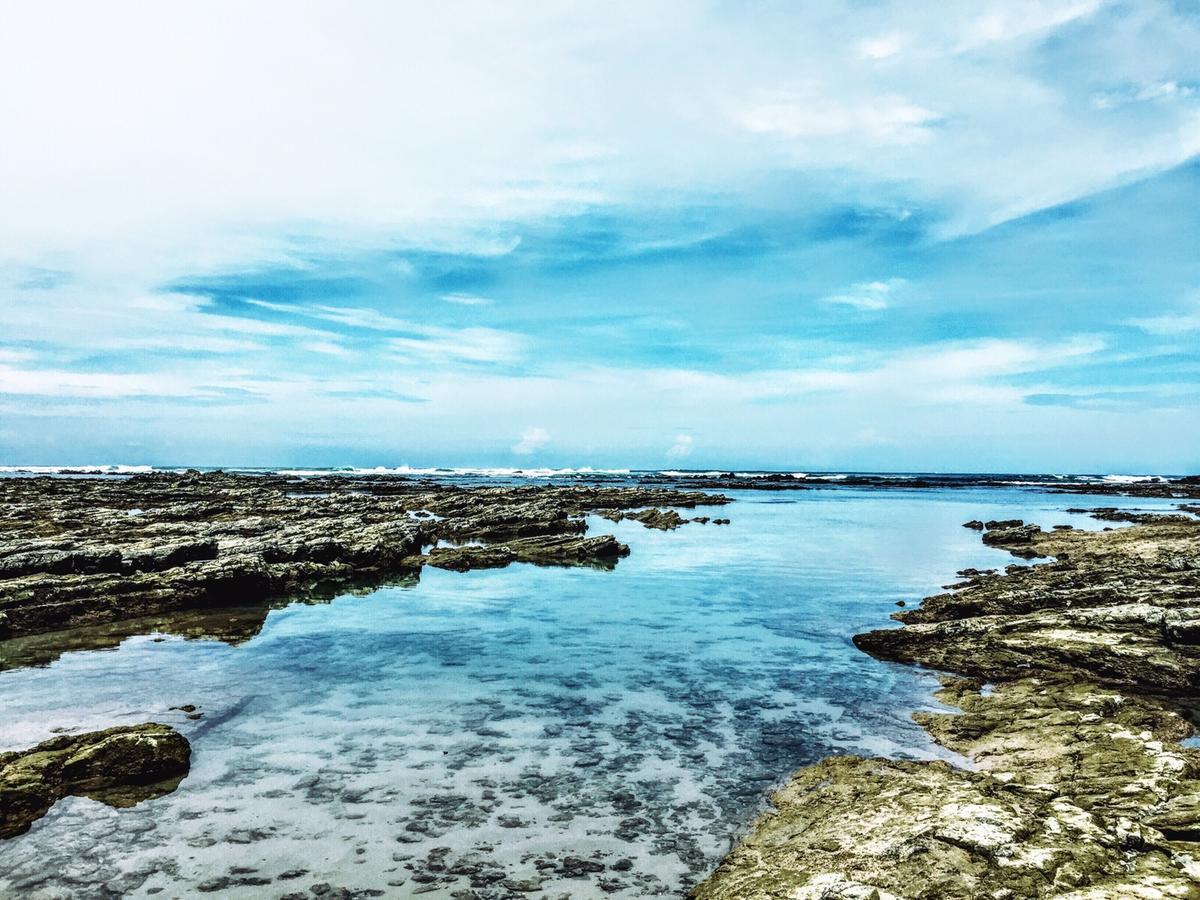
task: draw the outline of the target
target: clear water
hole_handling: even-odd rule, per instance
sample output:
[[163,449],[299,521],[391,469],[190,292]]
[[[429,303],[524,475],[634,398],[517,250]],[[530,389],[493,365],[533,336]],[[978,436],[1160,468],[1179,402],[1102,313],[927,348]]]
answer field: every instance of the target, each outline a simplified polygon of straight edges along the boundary
[[[0,672],[0,750],[29,746],[63,727],[73,731],[152,720],[176,725],[193,742],[193,770],[174,794],[121,811],[75,797],[61,802],[26,835],[0,844],[0,895],[21,897],[180,896],[275,897],[325,884],[362,896],[509,897],[678,896],[710,870],[763,807],[767,792],[793,769],[835,752],[922,758],[945,756],[909,718],[912,710],[931,706],[932,674],[873,660],[854,649],[850,634],[886,624],[897,600],[912,602],[954,580],[956,569],[1010,565],[1012,557],[984,547],[962,521],[998,517],[1095,528],[1101,523],[1060,511],[1089,499],[1012,490],[747,492],[726,510],[731,526],[689,525],[668,534],[595,519],[591,531],[617,533],[634,551],[612,571],[520,567],[464,574],[427,570],[417,585],[273,611],[258,636],[240,645],[156,635],[132,636],[114,650],[66,653],[49,666]],[[192,721],[170,706],[199,706],[204,718]]]

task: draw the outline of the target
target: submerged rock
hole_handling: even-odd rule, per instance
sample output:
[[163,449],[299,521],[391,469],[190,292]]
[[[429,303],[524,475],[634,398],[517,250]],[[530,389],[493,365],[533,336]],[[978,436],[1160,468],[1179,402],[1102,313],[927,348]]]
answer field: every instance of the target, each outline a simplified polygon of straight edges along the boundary
[[172,792],[189,770],[191,749],[187,740],[170,726],[151,723],[54,738],[25,751],[0,753],[0,838],[9,838],[25,833],[35,821],[45,815],[57,800],[72,795],[87,797],[115,807],[125,807]]

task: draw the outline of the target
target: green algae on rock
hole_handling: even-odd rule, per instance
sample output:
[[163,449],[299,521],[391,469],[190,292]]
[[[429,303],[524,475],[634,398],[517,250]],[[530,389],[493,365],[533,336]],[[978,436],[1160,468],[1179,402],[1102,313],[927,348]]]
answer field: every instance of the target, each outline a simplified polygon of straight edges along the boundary
[[149,723],[139,725],[114,727],[102,731],[55,737],[25,751],[0,753],[0,839],[22,835],[61,798],[73,795],[94,799],[114,807],[126,807],[172,792],[189,770],[191,749],[188,741],[171,727],[161,724]]

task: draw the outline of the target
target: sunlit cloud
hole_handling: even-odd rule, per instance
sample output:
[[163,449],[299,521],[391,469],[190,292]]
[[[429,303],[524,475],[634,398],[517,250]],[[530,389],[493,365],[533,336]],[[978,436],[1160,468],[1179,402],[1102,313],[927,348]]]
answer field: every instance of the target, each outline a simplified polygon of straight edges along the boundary
[[519,455],[531,455],[546,446],[551,438],[549,432],[543,428],[530,426],[523,431],[519,441],[511,447],[513,453]]
[[681,434],[676,436],[673,444],[668,449],[665,454],[668,459],[673,460],[680,460],[685,459],[691,455],[694,443],[692,436],[685,434]]
[[847,306],[862,310],[876,311],[886,309],[890,304],[892,295],[907,283],[905,279],[896,278],[885,281],[858,282],[844,292],[827,296],[822,301],[828,304]]
[[[514,453],[575,465],[803,463],[976,466],[1006,450],[1011,469],[1090,458],[1191,466],[1200,434],[1195,335],[1200,329],[1194,210],[1200,203],[1200,18],[1177,3],[1032,0],[967,4],[663,4],[573,4],[550,14],[535,4],[404,7],[368,0],[337,12],[270,1],[208,8],[127,3],[73,7],[70,29],[53,9],[29,3],[8,14],[0,34],[0,78],[22,89],[0,93],[0,458],[74,452],[80,443],[217,461],[372,458],[400,447],[438,464],[467,449],[501,465]],[[245,34],[278,36],[245,54]]]
[[460,293],[443,294],[440,299],[444,302],[456,305],[465,306],[483,306],[490,305],[493,301],[485,297],[470,294]]

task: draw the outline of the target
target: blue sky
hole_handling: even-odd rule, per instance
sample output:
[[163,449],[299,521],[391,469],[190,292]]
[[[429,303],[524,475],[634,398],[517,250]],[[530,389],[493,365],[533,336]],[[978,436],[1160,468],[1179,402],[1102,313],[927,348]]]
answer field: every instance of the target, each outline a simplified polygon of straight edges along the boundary
[[0,43],[0,464],[439,465],[1055,471],[1195,471],[1200,465],[1200,13],[1197,3],[1011,0],[1001,3],[662,3],[305,5],[278,3],[179,5],[48,3],[5,11]]

